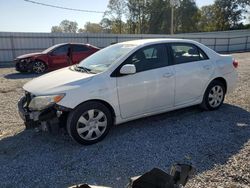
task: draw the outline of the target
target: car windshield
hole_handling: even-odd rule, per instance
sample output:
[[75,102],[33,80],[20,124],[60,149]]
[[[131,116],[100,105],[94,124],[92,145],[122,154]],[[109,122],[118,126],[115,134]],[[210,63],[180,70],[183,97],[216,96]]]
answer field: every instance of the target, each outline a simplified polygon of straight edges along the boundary
[[128,53],[136,47],[136,45],[130,44],[116,44],[105,48],[99,51],[94,54],[83,60],[79,63],[78,67],[82,67],[91,71],[91,72],[98,73],[102,72],[108,69],[114,62]]
[[52,46],[43,51],[42,53],[47,53],[58,47],[64,45],[62,44],[59,44]]

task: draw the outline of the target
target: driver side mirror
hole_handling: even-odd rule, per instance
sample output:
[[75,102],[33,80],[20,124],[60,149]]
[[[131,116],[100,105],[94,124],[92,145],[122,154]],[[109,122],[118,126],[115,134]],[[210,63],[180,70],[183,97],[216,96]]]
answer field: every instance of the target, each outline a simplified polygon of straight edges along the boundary
[[120,70],[120,74],[125,75],[135,74],[136,72],[136,68],[134,64],[126,64],[122,66]]

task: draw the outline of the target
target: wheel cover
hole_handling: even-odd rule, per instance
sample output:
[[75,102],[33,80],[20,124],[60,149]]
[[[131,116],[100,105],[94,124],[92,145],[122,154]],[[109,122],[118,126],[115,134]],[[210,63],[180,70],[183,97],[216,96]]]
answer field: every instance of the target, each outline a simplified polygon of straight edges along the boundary
[[105,131],[107,127],[107,118],[105,114],[101,111],[97,109],[90,109],[82,114],[78,120],[76,129],[79,136],[85,140],[95,140],[101,137]]
[[222,102],[223,101],[224,93],[223,88],[221,86],[217,85],[216,85],[213,87],[212,88],[209,93],[208,100],[210,106],[214,108],[218,107]]
[[39,61],[35,61],[33,64],[33,71],[37,73],[40,73],[44,72],[46,68],[44,63]]

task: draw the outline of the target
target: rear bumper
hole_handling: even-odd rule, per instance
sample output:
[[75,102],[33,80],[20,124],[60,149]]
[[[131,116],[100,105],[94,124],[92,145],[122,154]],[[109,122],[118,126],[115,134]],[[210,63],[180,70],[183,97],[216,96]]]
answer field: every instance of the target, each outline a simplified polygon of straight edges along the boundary
[[225,80],[226,78],[227,86],[227,93],[230,93],[234,91],[234,90],[237,86],[238,77],[238,73],[235,71],[232,72],[224,75]]

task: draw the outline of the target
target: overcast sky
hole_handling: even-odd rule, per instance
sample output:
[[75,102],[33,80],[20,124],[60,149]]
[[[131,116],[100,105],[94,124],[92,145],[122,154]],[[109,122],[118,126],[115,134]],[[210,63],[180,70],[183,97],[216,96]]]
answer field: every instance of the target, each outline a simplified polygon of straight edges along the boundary
[[[83,28],[85,23],[89,21],[98,23],[101,21],[103,14],[97,13],[87,13],[72,11],[63,10],[39,5],[30,3],[23,0],[0,0],[0,31],[28,32],[50,32],[52,26],[57,25],[63,20],[66,19],[77,22],[79,27],[79,28]],[[71,8],[80,9],[100,11],[105,11],[109,0],[32,0],[38,2]],[[204,5],[212,4],[214,0],[196,0],[197,5],[200,7]]]

